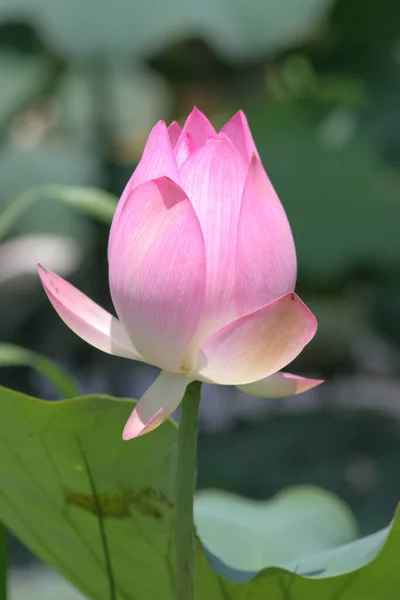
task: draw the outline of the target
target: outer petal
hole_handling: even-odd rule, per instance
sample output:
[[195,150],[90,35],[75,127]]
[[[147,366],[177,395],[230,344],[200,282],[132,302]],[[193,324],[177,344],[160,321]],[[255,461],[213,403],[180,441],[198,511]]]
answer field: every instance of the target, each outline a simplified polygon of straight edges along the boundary
[[191,112],[186,121],[182,130],[181,136],[190,135],[198,148],[205,143],[210,137],[216,137],[216,132],[206,116],[198,109],[195,106],[192,112]]
[[241,198],[246,172],[244,163],[230,141],[226,137],[222,136],[207,142],[185,162],[181,170],[182,185],[191,201],[200,222],[206,244],[207,270],[206,299],[204,317],[202,324],[203,334],[208,335],[237,316],[234,293],[235,273],[235,249]]
[[140,161],[129,181],[126,186],[116,209],[110,231],[108,249],[109,257],[115,238],[115,231],[123,208],[132,190],[141,184],[145,182],[162,176],[166,176],[178,183],[180,182],[178,169],[166,125],[163,121],[159,121],[154,127],[150,133]]
[[134,348],[121,323],[109,313],[96,304],[73,286],[55,274],[38,265],[39,276],[48,297],[53,306],[63,321],[81,338],[93,346],[107,353],[127,358],[144,361],[142,357]]
[[177,121],[173,121],[168,127],[168,132],[172,148],[175,148],[177,142],[181,132],[181,128]]
[[241,385],[253,382],[273,374],[284,367],[296,357],[315,334],[317,324],[314,316],[296,294],[290,293],[256,311],[238,319],[213,334],[203,345],[199,353],[198,361],[191,375],[196,378],[221,384]]
[[136,406],[129,418],[125,426],[123,433],[123,439],[128,440],[139,436],[149,432],[155,429],[173,413],[181,401],[185,392],[187,386],[191,380],[182,375],[162,371],[156,380],[146,392]]
[[235,292],[239,316],[253,311],[289,292],[294,290],[296,278],[296,255],[294,242],[287,216],[277,195],[269,180],[259,159],[253,154],[251,161],[244,188],[239,219],[238,231],[236,265],[236,287]]
[[323,383],[325,380],[309,379],[281,371],[255,382],[243,385],[238,387],[243,391],[252,396],[271,398],[280,398],[299,394],[309,390]]
[[246,163],[248,163],[253,153],[258,157],[258,153],[245,115],[242,111],[238,111],[225,125],[220,132],[228,136]]
[[173,372],[188,371],[192,366],[183,364],[185,350],[195,334],[204,305],[205,269],[205,250],[203,237],[197,217],[189,200],[181,188],[168,178],[161,178],[141,185],[132,192],[123,210],[115,236],[115,242],[109,257],[110,290],[116,311],[135,346],[150,363]]

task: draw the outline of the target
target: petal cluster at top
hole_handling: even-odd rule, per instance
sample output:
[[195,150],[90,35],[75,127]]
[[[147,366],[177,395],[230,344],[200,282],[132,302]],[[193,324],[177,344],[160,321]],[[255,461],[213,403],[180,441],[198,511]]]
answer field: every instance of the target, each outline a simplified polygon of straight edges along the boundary
[[134,344],[144,356],[161,367],[173,371],[191,372],[195,366],[198,350],[206,339],[231,322],[261,308],[294,290],[296,275],[296,254],[291,230],[284,210],[262,166],[245,115],[240,111],[217,133],[206,117],[195,108],[182,128],[175,122],[168,127],[160,120],[150,134],[140,162],[124,190],[113,220],[109,241],[110,287],[114,305]]

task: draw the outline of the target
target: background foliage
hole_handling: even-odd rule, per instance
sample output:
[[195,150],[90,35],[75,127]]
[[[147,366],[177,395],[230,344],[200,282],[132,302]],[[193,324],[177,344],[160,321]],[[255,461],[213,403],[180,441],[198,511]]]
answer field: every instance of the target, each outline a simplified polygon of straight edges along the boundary
[[[400,315],[399,173],[400,145],[400,69],[399,4],[393,0],[283,0],[251,0],[187,2],[182,0],[137,2],[119,0],[111,6],[104,0],[0,0],[0,339],[55,358],[71,373],[82,391],[137,397],[154,377],[152,369],[103,355],[82,343],[58,319],[45,298],[34,273],[37,260],[64,275],[104,306],[111,308],[107,282],[106,249],[110,203],[120,192],[140,156],[148,130],[157,119],[182,119],[195,103],[218,125],[239,108],[245,109],[265,166],[283,202],[292,225],[299,258],[298,290],[319,319],[319,334],[293,367],[295,372],[327,378],[327,384],[302,397],[276,402],[248,398],[238,390],[205,388],[202,405],[199,476],[199,487],[216,486],[266,500],[288,485],[300,483],[319,484],[344,498],[354,510],[363,535],[388,525],[399,497]],[[48,399],[56,396],[46,381],[23,366],[6,367],[3,359],[0,383]],[[90,190],[82,196],[81,186],[104,189],[109,193],[94,202],[99,211],[93,216]],[[16,565],[29,559],[13,541]],[[23,571],[18,571],[14,584],[24,586]],[[27,362],[38,361],[32,353]]]

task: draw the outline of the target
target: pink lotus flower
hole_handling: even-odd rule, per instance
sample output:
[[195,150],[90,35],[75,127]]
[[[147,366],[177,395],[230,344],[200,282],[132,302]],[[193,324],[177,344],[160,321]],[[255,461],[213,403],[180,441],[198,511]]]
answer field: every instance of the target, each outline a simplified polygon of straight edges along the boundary
[[125,427],[123,437],[129,439],[153,430],[177,408],[189,383],[196,380],[224,385],[236,385],[250,394],[266,397],[278,397],[300,393],[322,382],[278,371],[294,359],[316,333],[316,318],[294,292],[296,276],[296,253],[290,227],[284,210],[262,166],[244,114],[240,111],[217,133],[204,115],[194,108],[182,130],[175,121],[167,128],[164,122],[157,123],[150,134],[140,162],[125,189],[116,210],[110,232],[108,252],[110,290],[118,320],[60,277],[39,266],[39,272],[45,291],[58,314],[75,333],[95,347],[111,354],[152,364],[160,368],[161,373],[136,406]]

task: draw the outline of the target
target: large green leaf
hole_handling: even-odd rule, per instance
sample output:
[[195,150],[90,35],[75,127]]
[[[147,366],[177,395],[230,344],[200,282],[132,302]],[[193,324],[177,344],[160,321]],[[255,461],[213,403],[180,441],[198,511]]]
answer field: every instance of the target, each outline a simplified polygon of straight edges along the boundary
[[[132,402],[98,395],[54,403],[48,403],[0,387],[0,519],[43,560],[58,570],[88,597],[97,600],[120,600],[173,599],[173,482],[175,469],[176,427],[170,420],[150,434],[131,442],[123,442],[121,436],[122,426],[132,408]],[[396,517],[391,528],[347,546],[309,557],[296,557],[295,563],[271,566],[245,583],[240,584],[220,578],[212,571],[199,544],[196,551],[196,600],[258,600],[263,597],[278,600],[319,600],[323,599],[364,600],[398,600],[400,581],[398,562],[400,551],[400,518]]]
[[347,506],[333,494],[312,486],[297,486],[286,490],[270,500],[262,502],[245,498],[226,492],[215,490],[205,490],[197,494],[195,509],[195,519],[198,532],[205,546],[228,566],[237,569],[257,572],[267,565],[280,565],[303,558],[346,543],[355,539],[357,530],[354,518]]
[[[40,558],[58,570],[81,591],[94,600],[117,600],[173,599],[173,579],[171,550],[173,530],[172,493],[176,443],[176,426],[170,421],[154,433],[141,437],[134,443],[122,442],[122,427],[132,409],[132,402],[96,396],[71,401],[45,402],[2,388],[0,395],[0,519]],[[198,546],[197,581],[211,584],[206,596],[212,600],[220,600],[217,579]]]

